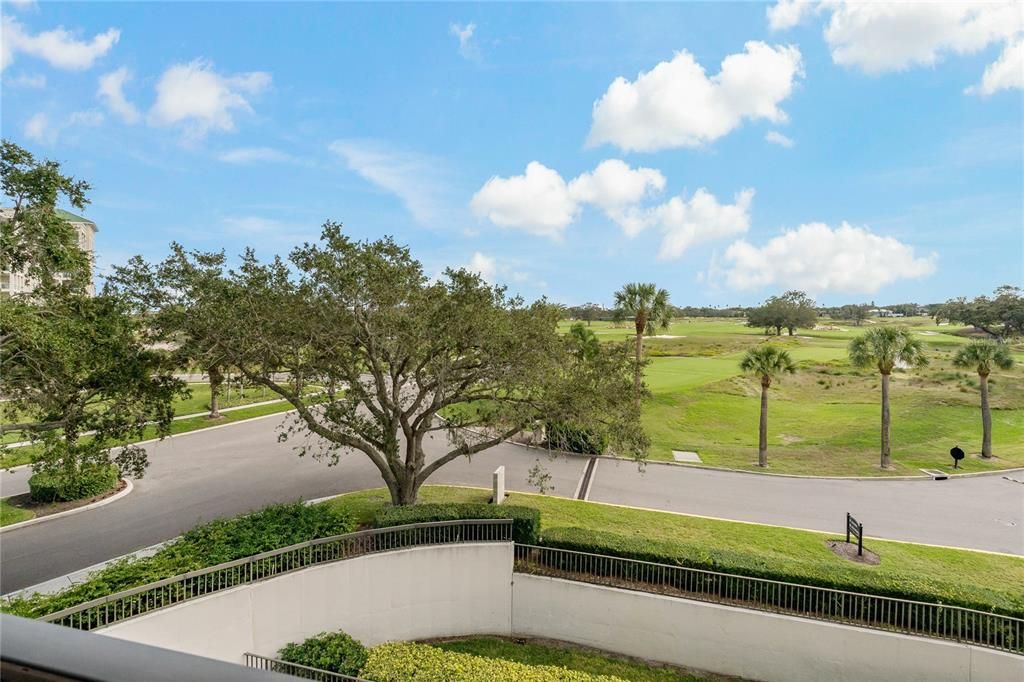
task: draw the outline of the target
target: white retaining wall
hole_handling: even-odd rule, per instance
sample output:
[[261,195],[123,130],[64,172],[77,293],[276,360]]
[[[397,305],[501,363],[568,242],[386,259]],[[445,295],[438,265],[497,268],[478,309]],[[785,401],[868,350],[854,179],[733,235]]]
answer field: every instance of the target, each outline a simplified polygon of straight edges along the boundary
[[102,634],[239,663],[245,651],[271,656],[287,642],[300,641],[319,632],[342,629],[370,646],[384,641],[481,634],[537,636],[567,641],[641,658],[769,682],[833,681],[1024,682],[1024,658],[979,647],[896,634],[538,576],[512,573],[512,544],[484,543],[417,548],[361,557],[307,569],[251,585],[242,586],[101,629]]

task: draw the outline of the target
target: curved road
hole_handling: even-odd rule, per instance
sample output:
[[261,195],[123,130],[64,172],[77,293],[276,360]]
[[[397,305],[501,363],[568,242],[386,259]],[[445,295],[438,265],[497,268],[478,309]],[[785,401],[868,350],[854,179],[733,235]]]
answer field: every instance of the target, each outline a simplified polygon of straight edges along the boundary
[[[180,435],[147,446],[151,464],[144,479],[136,480],[134,493],[105,507],[0,534],[0,592],[9,593],[175,537],[201,521],[237,515],[272,503],[315,498],[383,485],[377,471],[361,453],[345,452],[336,466],[294,455],[293,444],[276,442],[282,415],[273,416]],[[601,459],[590,488],[589,500],[834,532],[842,531],[847,510],[863,522],[868,536],[1024,554],[1024,485],[997,475],[944,481],[820,480],[763,476],[652,464],[642,474],[633,463]],[[553,495],[573,497],[588,459],[564,456],[551,459],[543,452],[504,443],[468,459],[457,460],[439,470],[429,482],[489,487],[492,470],[504,464],[508,489],[533,492],[526,480],[528,470],[539,458],[552,475]],[[0,494],[7,496],[27,491],[27,469],[0,474]],[[427,445],[428,455],[441,453],[444,435]]]

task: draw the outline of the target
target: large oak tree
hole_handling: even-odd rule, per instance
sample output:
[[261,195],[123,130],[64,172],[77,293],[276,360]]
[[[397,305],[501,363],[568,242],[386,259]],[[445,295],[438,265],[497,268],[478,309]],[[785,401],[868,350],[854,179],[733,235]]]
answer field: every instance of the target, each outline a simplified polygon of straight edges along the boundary
[[[304,432],[320,437],[301,439],[298,450],[335,462],[347,448],[363,453],[378,469],[395,504],[414,504],[421,484],[446,463],[482,451],[521,431],[552,420],[607,432],[616,451],[641,458],[648,444],[639,425],[639,409],[632,399],[632,361],[626,344],[602,344],[595,355],[578,352],[575,339],[557,333],[558,308],[542,300],[529,304],[463,270],[451,270],[432,281],[407,249],[388,238],[363,243],[349,239],[338,224],[327,222],[319,242],[298,247],[285,259],[262,263],[248,251],[237,268],[228,268],[222,254],[195,254],[176,246],[167,262],[153,268],[136,262],[121,278],[134,282],[141,299],[176,308],[189,320],[189,334],[255,384],[265,386],[291,403],[297,416],[281,437]],[[424,441],[435,432],[445,434],[443,450],[427,452]],[[302,387],[319,386],[317,396]]]

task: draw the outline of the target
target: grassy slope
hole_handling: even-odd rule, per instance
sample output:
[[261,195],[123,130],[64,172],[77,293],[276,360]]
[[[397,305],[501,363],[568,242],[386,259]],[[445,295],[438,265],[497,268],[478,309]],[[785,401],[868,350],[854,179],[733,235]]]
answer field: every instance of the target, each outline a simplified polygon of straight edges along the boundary
[[[954,595],[1006,609],[1024,611],[1024,559],[993,554],[871,539],[869,547],[883,558],[879,566],[860,565],[837,557],[825,545],[826,539],[839,537],[827,534],[627,508],[544,496],[512,493],[509,503],[537,508],[541,511],[542,531],[560,527],[577,527],[632,536],[640,535],[681,556],[710,555],[745,565],[763,565],[798,576],[826,576],[847,581],[868,591],[888,585],[912,586],[936,595]],[[388,503],[387,491],[380,489],[346,494],[326,503],[346,509],[361,523],[369,522],[377,508]],[[421,490],[421,502],[487,502],[488,490],[428,485]]]
[[610,656],[577,647],[546,645],[531,641],[513,640],[496,637],[478,637],[430,644],[435,647],[450,651],[517,662],[529,665],[539,665],[561,667],[597,675],[608,675],[634,682],[701,682],[707,678],[687,674],[672,668],[654,666]]
[[[950,468],[949,448],[958,443],[970,453],[980,450],[980,420],[976,375],[951,367],[952,353],[968,340],[923,318],[909,318],[898,322],[911,327],[926,346],[931,363],[927,369],[895,374],[892,393],[893,470],[882,472],[878,467],[879,388],[876,373],[852,369],[846,360],[846,344],[872,325],[857,328],[839,324],[842,330],[800,331],[796,337],[772,338],[785,347],[801,366],[798,375],[786,377],[771,389],[769,413],[770,471],[818,475],[894,475],[919,474],[918,468]],[[759,399],[759,384],[739,372],[738,364],[744,350],[765,340],[759,330],[747,328],[733,319],[678,321],[661,334],[680,338],[648,338],[646,345],[651,360],[645,377],[653,397],[645,404],[644,423],[652,440],[651,459],[671,460],[672,449],[697,450],[707,465],[747,469],[755,469]],[[1024,466],[1024,364],[994,375],[991,384],[996,459],[988,462],[971,456],[960,465],[968,472]],[[627,339],[631,330],[598,322],[591,327],[602,340]]]
[[31,511],[11,506],[6,498],[0,500],[0,527],[28,520],[36,515]]

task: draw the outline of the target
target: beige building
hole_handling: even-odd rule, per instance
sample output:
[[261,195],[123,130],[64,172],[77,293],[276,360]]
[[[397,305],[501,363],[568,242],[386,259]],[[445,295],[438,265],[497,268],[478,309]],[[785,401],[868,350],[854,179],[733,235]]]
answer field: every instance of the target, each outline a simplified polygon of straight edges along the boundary
[[[88,254],[91,263],[93,261],[95,242],[95,237],[97,230],[96,224],[82,217],[60,209],[56,209],[56,213],[74,227],[77,233],[79,247]],[[31,292],[35,287],[34,282],[23,272],[13,272],[5,270],[0,273],[0,294],[6,294],[10,295]],[[12,219],[14,208],[0,208],[0,223]],[[90,279],[87,290],[90,295],[95,294],[94,285]]]

